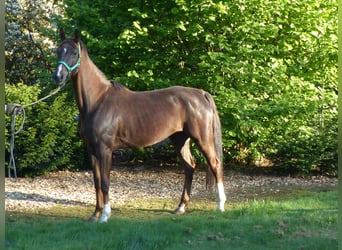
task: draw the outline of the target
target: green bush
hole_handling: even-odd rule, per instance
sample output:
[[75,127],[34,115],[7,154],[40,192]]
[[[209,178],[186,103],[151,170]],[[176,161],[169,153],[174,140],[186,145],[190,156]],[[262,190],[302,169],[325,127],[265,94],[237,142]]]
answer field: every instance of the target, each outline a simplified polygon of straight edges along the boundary
[[[219,1],[148,1],[138,4],[134,1],[114,2],[64,0],[69,6],[66,10],[66,19],[60,18],[60,25],[72,30],[75,24],[81,29],[90,54],[98,66],[111,78],[115,78],[133,89],[142,90],[158,88],[173,85],[183,85],[201,88],[211,92],[215,97],[223,125],[223,139],[227,163],[250,165],[261,159],[268,159],[287,171],[298,171],[309,172],[315,169],[336,170],[336,157],[337,81],[337,2],[333,0],[283,1],[275,4],[271,1],[246,0],[225,2]],[[68,17],[73,17],[74,23],[65,24]]]
[[[26,117],[23,130],[15,136],[15,145],[14,156],[16,163],[18,176],[41,174],[52,170],[65,169],[80,169],[89,167],[86,162],[87,157],[83,146],[77,133],[77,120],[76,122],[77,109],[71,101],[73,97],[65,91],[59,92],[56,97],[51,97],[51,100],[45,101],[25,109]],[[41,94],[41,89],[38,85],[30,86],[21,84],[15,85],[5,85],[6,97],[6,103],[15,103],[24,105],[38,100]],[[11,130],[10,126],[12,117],[11,115],[6,115],[6,123],[5,134],[8,139],[6,142],[6,149],[8,149],[6,153],[6,165],[7,167],[9,157],[9,141]],[[22,116],[18,115],[17,124],[17,129],[21,122]]]
[[[230,1],[160,1],[150,0],[138,3],[134,1],[65,0],[60,3],[65,12],[50,19],[73,35],[75,27],[80,29],[91,58],[109,79],[115,79],[134,90],[146,90],[178,85],[202,88],[213,94],[221,117],[223,133],[223,143],[226,165],[250,166],[263,159],[272,164],[281,171],[310,173],[314,171],[336,174],[337,154],[337,2],[332,0],[286,1],[279,2],[250,0]],[[77,113],[70,91],[64,91],[57,97],[27,110],[25,130],[17,136],[16,152],[19,165],[27,173],[41,169],[81,168],[86,158],[82,144],[77,135],[77,123],[73,120]],[[28,90],[24,85],[10,86],[6,86],[6,102],[26,103],[38,98],[46,88],[35,86]],[[54,56],[49,52],[46,56],[50,64]]]

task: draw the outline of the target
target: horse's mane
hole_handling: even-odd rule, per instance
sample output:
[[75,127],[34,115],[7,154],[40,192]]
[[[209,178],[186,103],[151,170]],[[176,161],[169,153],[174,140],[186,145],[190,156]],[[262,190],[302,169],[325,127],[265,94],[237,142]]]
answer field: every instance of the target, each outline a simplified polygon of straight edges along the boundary
[[[108,84],[108,81],[105,75],[93,62],[90,58],[88,54],[88,51],[84,44],[81,40],[77,41],[71,38],[66,38],[63,42],[63,43],[67,42],[72,44],[76,44],[79,43],[83,51],[84,49],[85,53],[86,56],[93,65],[95,72],[98,76],[100,78],[101,78],[103,83]],[[109,80],[109,81],[111,85],[112,86],[117,89],[126,89],[128,88],[114,80]]]
[[[90,58],[88,54],[87,48],[84,45],[82,41],[79,41],[81,46],[81,48],[85,50],[87,56],[94,66],[94,67],[96,70],[96,72],[101,79],[102,77],[103,82],[108,83],[108,81],[105,75],[93,62]],[[111,85],[112,86],[118,89],[127,89],[126,87],[119,83],[114,80],[109,80],[109,81]]]
[[109,80],[111,84],[114,88],[121,89],[126,89],[128,88],[123,85],[119,83],[114,80]]

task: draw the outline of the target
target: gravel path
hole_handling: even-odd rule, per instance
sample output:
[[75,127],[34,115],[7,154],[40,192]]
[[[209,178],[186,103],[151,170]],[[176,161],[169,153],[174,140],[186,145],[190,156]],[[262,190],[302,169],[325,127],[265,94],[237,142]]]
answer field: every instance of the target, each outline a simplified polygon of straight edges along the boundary
[[[7,211],[24,210],[33,210],[39,208],[47,208],[52,207],[58,204],[63,206],[86,205],[95,205],[95,196],[92,172],[74,172],[62,171],[49,174],[43,177],[10,179],[5,178],[5,207]],[[110,194],[111,204],[123,204],[128,200],[143,198],[174,198],[179,199],[182,191],[184,176],[182,172],[174,169],[146,170],[140,167],[136,168],[120,168],[111,170],[111,179]],[[337,187],[337,178],[331,178],[320,176],[301,178],[266,176],[257,175],[253,176],[234,173],[230,173],[225,176],[225,191],[229,202],[244,201],[258,197],[271,196],[275,194],[286,193],[295,190],[329,190]],[[197,170],[194,176],[192,194],[192,200],[213,197],[205,189],[205,171]]]

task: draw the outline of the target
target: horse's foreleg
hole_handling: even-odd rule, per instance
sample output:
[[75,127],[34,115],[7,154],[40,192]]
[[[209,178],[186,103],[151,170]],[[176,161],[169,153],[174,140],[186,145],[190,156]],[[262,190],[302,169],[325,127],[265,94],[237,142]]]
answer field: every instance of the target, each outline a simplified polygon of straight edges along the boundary
[[103,196],[101,188],[101,177],[100,166],[98,161],[94,155],[91,155],[91,158],[93,170],[93,176],[95,189],[96,195],[96,207],[94,212],[90,218],[88,219],[91,221],[97,222],[99,218],[101,215],[103,207]]
[[109,195],[110,177],[110,173],[112,162],[112,151],[106,147],[104,145],[101,149],[101,158],[100,160],[101,166],[100,170],[101,174],[101,189],[103,196],[103,201],[104,205],[103,207],[101,216],[99,220],[100,223],[107,222],[111,215],[111,208],[109,202]]

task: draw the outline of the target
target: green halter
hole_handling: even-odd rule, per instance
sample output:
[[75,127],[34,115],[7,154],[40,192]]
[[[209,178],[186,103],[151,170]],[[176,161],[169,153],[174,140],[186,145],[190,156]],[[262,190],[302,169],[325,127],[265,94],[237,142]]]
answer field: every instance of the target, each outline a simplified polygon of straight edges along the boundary
[[81,56],[81,47],[79,43],[78,46],[78,59],[76,64],[71,67],[65,62],[64,61],[60,61],[56,64],[61,64],[65,66],[69,73],[69,74],[74,70],[80,66]]

